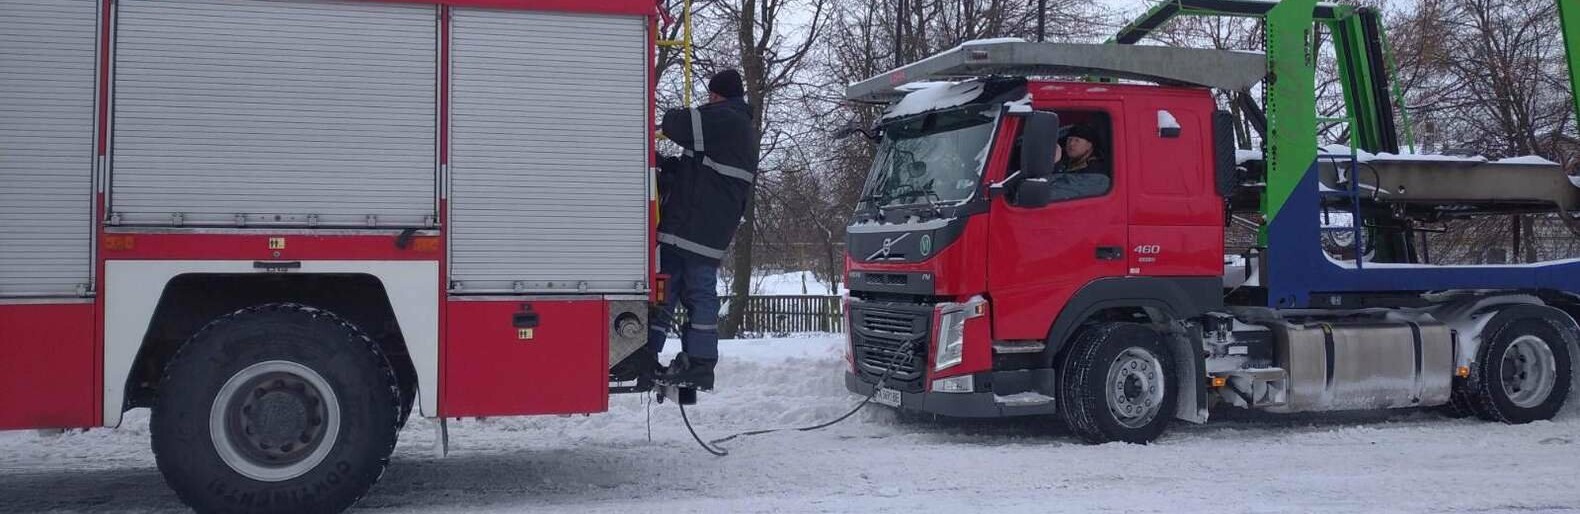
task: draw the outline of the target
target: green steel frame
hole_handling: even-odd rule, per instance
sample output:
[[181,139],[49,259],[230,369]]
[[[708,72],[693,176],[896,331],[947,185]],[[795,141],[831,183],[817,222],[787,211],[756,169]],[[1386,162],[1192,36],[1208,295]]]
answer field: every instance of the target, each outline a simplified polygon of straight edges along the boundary
[[1571,81],[1571,93],[1575,106],[1577,119],[1580,119],[1580,0],[1558,0],[1558,7],[1566,47],[1567,62],[1569,69]]

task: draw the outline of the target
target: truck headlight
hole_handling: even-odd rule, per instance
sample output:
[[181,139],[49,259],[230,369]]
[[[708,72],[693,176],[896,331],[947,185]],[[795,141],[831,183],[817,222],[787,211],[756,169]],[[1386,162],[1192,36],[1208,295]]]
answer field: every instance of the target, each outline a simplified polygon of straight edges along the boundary
[[938,343],[938,350],[935,360],[935,370],[943,370],[961,363],[963,359],[964,326],[966,319],[966,313],[960,310],[943,313],[940,318],[940,327]]
[[985,315],[986,300],[979,296],[961,304],[946,304],[941,307],[942,313],[939,318],[939,328],[935,361],[935,371],[940,371],[960,364],[963,360],[964,344],[964,331],[967,320]]
[[852,324],[853,318],[850,307],[850,299],[847,297],[842,300],[842,312],[845,343],[845,356],[849,371],[853,374],[857,373],[856,359],[854,345],[854,339],[856,331]]

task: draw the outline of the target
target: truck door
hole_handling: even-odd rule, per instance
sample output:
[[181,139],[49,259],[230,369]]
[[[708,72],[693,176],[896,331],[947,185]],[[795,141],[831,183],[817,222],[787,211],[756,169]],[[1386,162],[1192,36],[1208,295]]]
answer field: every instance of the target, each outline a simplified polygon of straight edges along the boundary
[[[991,202],[988,281],[995,312],[994,339],[1046,339],[1052,322],[1069,298],[1084,285],[1099,278],[1125,276],[1127,247],[1126,155],[1122,139],[1114,135],[1125,133],[1119,102],[1093,102],[1055,109],[1067,129],[1082,125],[1102,141],[1092,142],[1096,156],[1088,171],[1108,174],[1108,188],[1090,188],[1059,195],[1060,199],[1044,207],[1026,208],[1014,205],[1005,194]],[[1003,176],[1013,175],[1020,166],[1013,154]],[[1019,138],[1020,124],[1009,123],[1013,136]]]
[[1164,98],[1134,98],[1127,101],[1132,131],[1131,138],[1142,148],[1132,172],[1125,179],[1130,185],[1128,275],[1157,277],[1219,277],[1223,271],[1223,200],[1214,192],[1211,100],[1204,94],[1187,100]]

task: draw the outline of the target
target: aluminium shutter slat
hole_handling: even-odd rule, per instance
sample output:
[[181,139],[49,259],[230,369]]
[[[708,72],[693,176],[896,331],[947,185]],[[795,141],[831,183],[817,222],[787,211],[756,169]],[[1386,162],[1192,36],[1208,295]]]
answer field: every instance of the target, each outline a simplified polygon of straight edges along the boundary
[[117,17],[112,209],[126,223],[166,224],[179,212],[184,224],[231,225],[241,213],[250,222],[302,222],[315,215],[319,224],[363,226],[371,215],[382,225],[417,226],[436,214],[437,36],[435,8],[416,4],[282,0],[121,0]]
[[464,291],[509,290],[518,282],[530,289],[574,291],[583,282],[592,290],[641,292],[648,265],[648,160],[646,26],[639,17],[558,13],[456,9],[452,16],[451,275]]
[[97,0],[0,0],[0,103],[0,221],[0,296],[21,294],[72,295],[91,282],[95,75],[97,62]]

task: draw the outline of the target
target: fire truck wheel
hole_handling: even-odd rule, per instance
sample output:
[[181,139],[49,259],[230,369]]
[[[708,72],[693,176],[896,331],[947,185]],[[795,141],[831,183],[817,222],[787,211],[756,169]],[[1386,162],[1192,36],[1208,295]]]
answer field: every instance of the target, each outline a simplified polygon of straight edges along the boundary
[[1104,323],[1091,326],[1080,333],[1062,359],[1059,406],[1062,416],[1071,430],[1086,441],[1096,444],[1118,441],[1145,445],[1159,437],[1175,414],[1177,388],[1172,359],[1157,333],[1144,325],[1132,323]]
[[1571,388],[1572,362],[1570,340],[1564,337],[1566,319],[1542,316],[1524,316],[1484,328],[1483,346],[1478,351],[1469,379],[1457,380],[1456,395],[1479,417],[1486,420],[1517,424],[1550,419],[1562,408]]
[[397,432],[403,429],[409,419],[415,405],[416,397],[418,393],[416,389],[416,380],[414,376],[400,376],[407,374],[403,372],[396,372],[400,378],[399,383],[400,400],[401,410],[397,425]]
[[385,469],[396,440],[401,398],[396,378],[381,349],[355,326],[329,312],[292,304],[273,304],[243,309],[214,321],[186,342],[166,367],[151,421],[152,445],[160,472],[179,498],[199,512],[339,512],[351,506],[367,492]]

